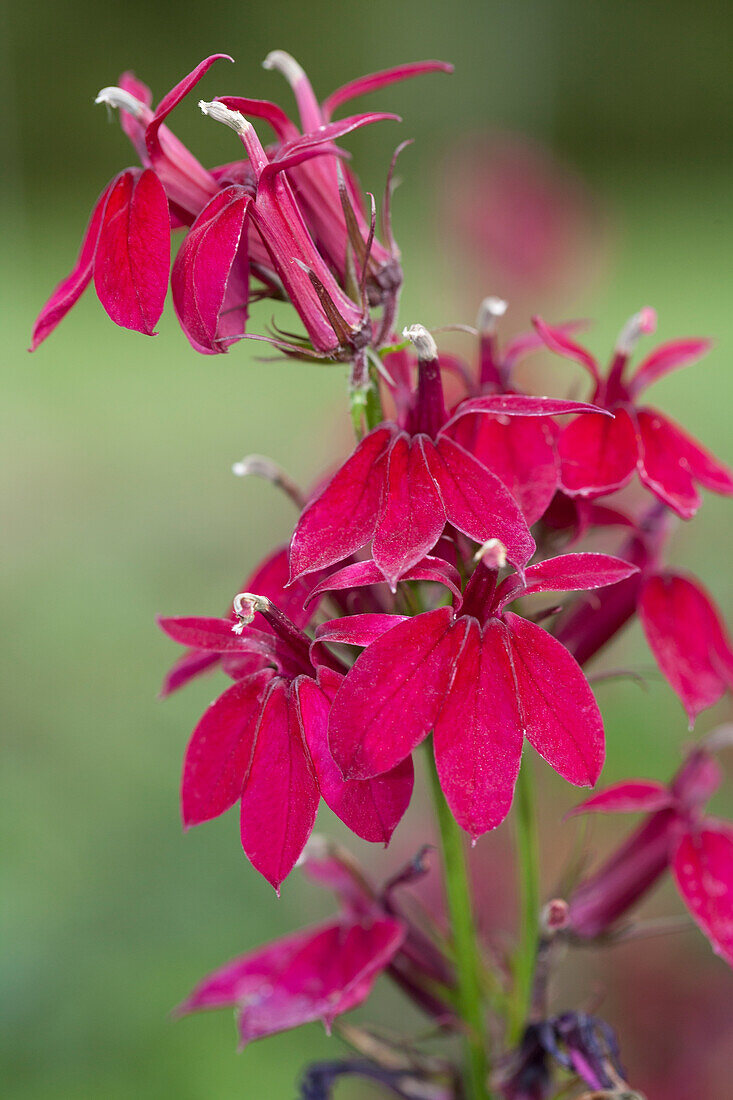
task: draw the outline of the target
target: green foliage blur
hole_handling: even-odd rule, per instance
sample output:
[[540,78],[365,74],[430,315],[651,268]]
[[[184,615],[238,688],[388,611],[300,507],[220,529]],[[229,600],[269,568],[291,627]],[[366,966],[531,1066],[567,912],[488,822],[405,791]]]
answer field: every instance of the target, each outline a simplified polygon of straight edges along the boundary
[[[6,560],[0,584],[6,652],[3,681],[4,746],[0,785],[2,854],[0,1089],[7,1100],[139,1100],[293,1096],[300,1066],[339,1052],[317,1026],[236,1052],[235,1031],[226,1013],[173,1022],[168,1013],[207,969],[327,911],[329,902],[293,875],[279,902],[242,856],[232,815],[183,836],[176,807],[180,759],[191,727],[218,687],[202,681],[162,704],[155,695],[174,650],[153,625],[155,613],[217,613],[263,553],[290,534],[291,507],[265,484],[240,482],[228,471],[245,452],[267,452],[306,485],[350,443],[343,368],[263,362],[243,343],[217,359],[194,355],[167,308],[155,340],[124,332],[108,322],[91,290],[33,358],[26,352],[35,313],[73,261],[91,204],[109,177],[134,159],[115,121],[109,126],[93,95],[131,66],[160,95],[207,53],[229,51],[237,66],[219,65],[206,77],[202,93],[273,97],[290,106],[289,90],[259,63],[273,47],[293,51],[322,93],[363,72],[429,56],[456,62],[454,77],[434,76],[381,93],[371,101],[405,116],[398,135],[417,139],[402,161],[394,214],[407,277],[401,318],[433,326],[472,321],[479,298],[502,288],[477,284],[467,297],[455,248],[447,253],[440,221],[451,182],[451,151],[462,136],[497,127],[542,143],[582,178],[604,215],[601,275],[577,281],[553,319],[583,314],[598,319],[586,340],[603,356],[626,316],[647,303],[659,311],[659,337],[713,334],[718,346],[702,365],[663,381],[653,397],[726,460],[733,461],[730,152],[729,10],[680,2],[429,0],[244,4],[128,0],[124,5],[44,1],[6,8],[0,49],[4,136],[2,506]],[[667,776],[687,738],[683,713],[667,686],[652,676],[647,694],[627,682],[599,686],[609,745],[608,781],[630,774]],[[696,524],[677,533],[674,556],[702,577],[733,621],[732,520],[727,502],[709,496]],[[174,129],[207,163],[233,159],[232,137],[202,118],[193,98],[175,113]],[[366,185],[379,192],[398,130],[389,123],[347,141]],[[542,803],[543,824],[557,840],[547,860],[547,891],[571,850],[575,827],[555,825],[574,793],[548,781]],[[391,853],[361,851],[378,877],[395,868],[430,832],[420,803],[412,808]],[[692,933],[676,941],[677,957],[704,982],[722,966]],[[507,825],[474,850],[477,875],[505,893],[490,854],[510,838]],[[652,665],[636,627],[605,663]],[[397,1000],[382,992],[380,1018],[398,1021]],[[603,824],[595,835],[605,844],[620,824]],[[451,346],[470,355],[468,338],[450,336]],[[638,1042],[632,1054],[643,1078],[645,1052]],[[269,322],[268,306],[256,310],[254,327]],[[702,732],[726,711],[701,719]]]

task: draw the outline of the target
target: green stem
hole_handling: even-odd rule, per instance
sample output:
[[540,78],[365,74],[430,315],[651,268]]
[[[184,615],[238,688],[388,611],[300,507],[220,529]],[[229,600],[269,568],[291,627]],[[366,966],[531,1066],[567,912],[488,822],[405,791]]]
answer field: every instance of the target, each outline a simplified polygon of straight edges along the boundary
[[481,987],[481,961],[477,943],[471,903],[463,835],[446,802],[440,786],[431,746],[428,742],[426,755],[440,837],[457,981],[457,1009],[466,1028],[465,1043],[466,1064],[465,1069],[466,1100],[490,1100],[487,1081],[488,1067]]
[[510,1020],[508,1037],[510,1045],[514,1045],[519,1041],[530,1012],[532,985],[538,945],[540,905],[539,886],[539,864],[537,826],[535,813],[533,784],[529,761],[525,759],[519,773],[514,800],[519,889],[520,920],[519,943],[514,966],[515,992],[513,1005],[514,1009]]

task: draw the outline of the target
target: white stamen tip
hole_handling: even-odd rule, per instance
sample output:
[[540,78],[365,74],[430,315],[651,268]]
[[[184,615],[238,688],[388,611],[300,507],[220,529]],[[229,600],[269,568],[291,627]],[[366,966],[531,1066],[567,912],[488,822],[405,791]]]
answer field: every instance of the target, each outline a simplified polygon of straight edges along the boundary
[[490,568],[501,568],[505,566],[507,561],[507,548],[498,538],[493,538],[486,541],[479,549],[474,556],[476,562],[482,561]]
[[236,132],[242,134],[247,132],[251,125],[240,112],[231,110],[222,103],[218,101],[205,101],[201,100],[198,105],[202,112],[207,116],[228,126]]
[[402,334],[404,338],[410,340],[414,346],[419,359],[425,361],[431,361],[436,359],[438,354],[437,347],[435,340],[429,331],[422,324],[414,324],[404,328]]
[[268,607],[270,603],[266,598],[252,593],[238,593],[233,599],[233,610],[238,620],[232,627],[232,633],[241,634],[245,625],[249,625],[253,621],[255,613]]
[[641,335],[650,334],[655,331],[657,322],[656,311],[649,307],[645,307],[630,318],[623,327],[617,340],[616,347],[617,353],[627,356],[631,355]]
[[128,92],[116,86],[102,88],[95,99],[95,104],[105,104],[110,107],[124,110],[138,119],[145,110],[145,105]]
[[330,854],[332,847],[331,842],[322,834],[314,833],[310,837],[295,864],[296,869],[302,866],[310,860],[314,860],[318,861],[323,860]]
[[265,478],[269,480],[273,480],[275,475],[281,472],[270,459],[258,454],[248,454],[239,461],[232,464],[232,473],[238,477],[257,476]]
[[481,335],[490,335],[496,330],[496,323],[506,312],[509,304],[504,300],[493,296],[489,296],[482,301],[479,308],[477,319],[477,327]]
[[285,78],[292,87],[299,81],[305,78],[305,72],[296,60],[287,51],[275,50],[269,53],[262,64],[264,69],[279,71]]

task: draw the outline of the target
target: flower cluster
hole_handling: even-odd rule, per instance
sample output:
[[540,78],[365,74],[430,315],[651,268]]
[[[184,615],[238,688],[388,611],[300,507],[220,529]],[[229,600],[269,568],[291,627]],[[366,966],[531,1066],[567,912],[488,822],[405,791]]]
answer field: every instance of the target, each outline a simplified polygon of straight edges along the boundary
[[[398,908],[392,891],[422,874],[422,860],[377,892],[346,857],[308,846],[321,799],[357,837],[387,845],[411,800],[417,747],[425,745],[443,823],[451,818],[473,841],[502,823],[512,808],[526,741],[559,776],[576,787],[594,787],[605,763],[604,722],[584,666],[637,615],[660,670],[693,721],[733,686],[733,650],[715,602],[698,581],[663,564],[675,516],[690,520],[701,504],[700,488],[733,496],[733,472],[660,411],[638,403],[650,383],[708,351],[706,339],[679,339],[660,345],[628,373],[637,342],[655,329],[654,311],[644,308],[623,326],[606,371],[574,338],[577,325],[534,321],[534,330],[501,346],[497,331],[506,303],[487,297],[479,312],[474,363],[439,353],[433,334],[417,323],[397,333],[396,314],[402,275],[386,197],[381,240],[338,140],[358,127],[397,116],[369,112],[333,122],[333,113],[349,100],[402,79],[451,68],[437,61],[403,66],[352,82],[319,103],[302,68],[278,50],[265,63],[285,75],[296,97],[299,126],[273,103],[227,95],[199,105],[238,136],[245,158],[206,170],[168,129],[165,120],[221,55],[207,58],[152,110],[149,90],[129,73],[98,99],[116,108],[143,167],[124,170],[108,184],[94,209],[77,264],[37,319],[33,346],[45,339],[90,282],[115,323],[152,335],[169,285],[181,327],[197,352],[221,353],[246,334],[249,304],[262,295],[290,301],[304,328],[302,337],[261,336],[296,358],[320,357],[349,363],[357,445],[331,476],[303,494],[265,460],[247,460],[239,467],[286,486],[299,511],[289,545],[277,548],[253,571],[223,617],[164,617],[160,627],[186,650],[165,678],[164,695],[216,667],[233,682],[202,716],[186,749],[181,795],[184,826],[199,825],[239,804],[241,844],[251,864],[278,890],[297,862],[340,897],[341,911],[333,920],[248,954],[210,975],[186,1001],[183,1011],[234,1004],[243,1043],[317,1018],[330,1022],[365,999],[383,970],[444,1029],[466,1034],[474,1056],[472,1096],[487,1096],[480,984],[457,928],[455,952]],[[548,1013],[544,973],[553,943],[613,937],[630,909],[669,867],[687,906],[716,951],[733,963],[733,830],[701,812],[721,778],[711,754],[726,741],[721,735],[698,745],[669,787],[638,779],[591,796],[578,810],[646,813],[641,827],[545,919],[539,945],[528,939],[533,993],[504,976],[500,999],[520,1007],[514,1053],[494,1082],[507,1098],[548,1097],[553,1060],[597,1090],[624,1086],[615,1038],[605,1022],[578,1012]],[[329,1082],[348,1070],[380,1081],[398,1095],[455,1097],[459,1087],[446,1066],[413,1060],[410,1083],[368,1042],[369,1057],[309,1076],[303,1095],[328,1095]],[[580,363],[592,377],[587,401],[569,400],[561,373],[547,374],[547,395],[524,392],[514,370],[521,358],[544,349]],[[264,146],[247,116],[269,124],[276,141]],[[170,230],[186,231],[170,271]]]

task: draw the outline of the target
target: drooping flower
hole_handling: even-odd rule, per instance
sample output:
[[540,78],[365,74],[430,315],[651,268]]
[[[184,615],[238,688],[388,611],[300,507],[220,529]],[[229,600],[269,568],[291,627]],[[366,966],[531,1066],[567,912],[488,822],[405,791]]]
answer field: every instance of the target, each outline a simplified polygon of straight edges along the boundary
[[[177,1010],[182,1015],[205,1009],[234,1007],[242,1044],[320,1019],[329,1031],[334,1019],[365,1001],[380,973],[388,972],[424,1011],[433,1012],[437,1003],[430,993],[440,983],[449,988],[453,975],[446,957],[393,901],[394,887],[405,885],[426,872],[422,861],[400,873],[377,892],[353,859],[338,847],[314,835],[299,864],[310,880],[336,894],[341,912],[328,922],[290,935],[236,959],[207,976]],[[448,1011],[438,1006],[439,1014]]]
[[730,741],[730,728],[722,727],[692,751],[668,786],[650,780],[632,780],[613,785],[580,804],[572,813],[605,812],[646,813],[645,820],[591,877],[580,883],[570,898],[569,927],[576,936],[589,939],[613,930],[618,921],[647,893],[667,869],[671,869],[682,898],[691,915],[711,943],[715,952],[733,965],[733,825],[704,815],[704,807],[721,782],[721,773],[711,753]]
[[582,1012],[567,1012],[528,1025],[518,1048],[497,1075],[497,1083],[502,1096],[507,1100],[546,1100],[554,1094],[553,1081],[553,1068],[558,1067],[576,1075],[593,1090],[603,1090],[592,1095],[603,1097],[637,1095],[619,1091],[625,1084],[617,1037],[612,1028],[605,1021]]
[[487,395],[462,404],[450,418],[446,412],[436,345],[431,335],[420,324],[405,330],[418,352],[418,384],[412,407],[406,411],[400,424],[385,422],[369,433],[321,492],[303,511],[290,544],[292,578],[336,564],[371,542],[373,560],[392,587],[436,545],[447,523],[481,545],[493,537],[505,544],[508,559],[521,570],[536,548],[521,510],[501,480],[451,437],[448,430],[464,415],[474,414],[492,417],[549,417],[591,409],[580,404],[513,394]]
[[[364,839],[386,844],[409,802],[414,782],[411,761],[402,762],[387,775],[364,782],[344,781],[327,748],[328,709],[346,670],[328,651],[310,651],[310,639],[275,605],[262,596],[243,593],[233,601],[237,619],[161,618],[160,627],[174,640],[200,653],[207,652],[218,657],[235,683],[208,708],[193,733],[185,756],[181,795],[183,821],[186,828],[214,818],[240,801],[240,841],[252,865],[277,889],[293,867],[311,833],[321,797],[349,828]],[[257,611],[271,626],[269,634],[250,625]]]
[[726,496],[733,495],[733,472],[666,416],[654,408],[640,405],[638,399],[647,387],[665,375],[700,358],[712,346],[708,340],[687,338],[663,343],[641,363],[631,378],[624,377],[634,347],[642,334],[653,332],[656,326],[655,312],[645,308],[629,320],[620,334],[608,372],[603,376],[598,363],[587,350],[536,317],[536,328],[550,349],[583,365],[594,382],[593,402],[615,412],[612,422],[581,416],[563,430],[559,441],[562,484],[568,494],[594,497],[616,491],[628,483],[637,470],[641,481],[655,496],[685,519],[693,517],[701,502],[698,485]]
[[54,330],[94,278],[96,292],[109,317],[117,324],[151,336],[161,315],[168,286],[171,225],[189,224],[217,190],[216,181],[165,125],[164,120],[198,82],[217,59],[232,59],[222,53],[206,58],[162,99],[155,112],[150,107],[150,91],[130,73],[123,74],[119,88],[103,88],[96,100],[120,109],[123,128],[138,152],[143,168],[127,168],[113,178],[97,200],[84,236],[77,262],[71,273],[60,283],[39,314],[33,329],[32,351]]
[[[432,729],[436,767],[446,799],[458,823],[475,838],[500,823],[509,811],[525,738],[562,777],[579,786],[594,785],[605,757],[602,719],[591,690],[577,663],[561,644],[538,625],[505,608],[518,597],[551,590],[588,589],[611,584],[631,575],[636,567],[607,555],[577,554],[550,559],[528,568],[523,580],[515,573],[497,584],[497,571],[480,562],[465,590],[462,600],[398,623],[369,645],[356,661],[334,699],[329,725],[329,745],[345,777],[362,779],[382,774],[408,757]],[[355,565],[350,583],[359,583]],[[373,583],[365,563],[365,583]]]

